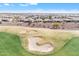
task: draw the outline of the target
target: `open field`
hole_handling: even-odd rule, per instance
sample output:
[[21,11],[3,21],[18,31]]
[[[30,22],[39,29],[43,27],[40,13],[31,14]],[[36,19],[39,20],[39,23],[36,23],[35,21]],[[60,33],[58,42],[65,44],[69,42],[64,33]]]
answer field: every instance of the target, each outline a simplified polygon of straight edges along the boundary
[[[0,26],[0,47],[1,45],[0,50],[0,55],[75,55],[79,55],[78,50],[79,50],[78,47],[79,33],[78,35],[79,31],[78,30],[74,31],[75,30],[70,31],[72,30],[53,30],[49,29],[37,28],[31,28],[23,27],[17,26],[19,27],[15,26],[10,27],[12,26]],[[76,53],[74,54],[74,52],[78,52]]]

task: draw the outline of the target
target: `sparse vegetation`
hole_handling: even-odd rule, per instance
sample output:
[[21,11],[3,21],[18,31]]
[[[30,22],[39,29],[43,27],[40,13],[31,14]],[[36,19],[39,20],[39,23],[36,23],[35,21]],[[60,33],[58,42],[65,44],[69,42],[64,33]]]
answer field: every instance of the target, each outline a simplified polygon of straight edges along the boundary
[[61,25],[61,23],[59,22],[56,22],[52,23],[52,25],[54,29],[58,29]]

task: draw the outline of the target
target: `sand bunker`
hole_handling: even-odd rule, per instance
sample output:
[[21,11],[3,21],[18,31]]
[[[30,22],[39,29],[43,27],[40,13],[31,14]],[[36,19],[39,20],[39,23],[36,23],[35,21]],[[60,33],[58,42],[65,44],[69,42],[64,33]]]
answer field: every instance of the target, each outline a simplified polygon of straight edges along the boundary
[[39,41],[42,39],[38,37],[29,36],[31,37],[28,37],[28,49],[31,51],[44,52],[48,52],[53,51],[54,47],[49,43],[45,44],[39,44]]

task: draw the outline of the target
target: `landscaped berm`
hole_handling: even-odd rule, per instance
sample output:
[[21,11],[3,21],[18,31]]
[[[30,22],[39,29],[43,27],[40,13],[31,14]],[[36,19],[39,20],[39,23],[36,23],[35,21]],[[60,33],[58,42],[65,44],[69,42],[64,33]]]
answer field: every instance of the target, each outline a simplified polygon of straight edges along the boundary
[[35,56],[40,55],[58,55],[56,56],[63,55],[61,56],[65,55],[68,56],[66,55],[70,56],[68,55],[79,55],[79,31],[75,30],[76,31],[72,30],[55,30],[40,28],[32,28],[17,26],[0,26],[0,55],[3,56],[1,55],[6,56],[11,56],[9,55],[14,56],[28,56],[37,55]]

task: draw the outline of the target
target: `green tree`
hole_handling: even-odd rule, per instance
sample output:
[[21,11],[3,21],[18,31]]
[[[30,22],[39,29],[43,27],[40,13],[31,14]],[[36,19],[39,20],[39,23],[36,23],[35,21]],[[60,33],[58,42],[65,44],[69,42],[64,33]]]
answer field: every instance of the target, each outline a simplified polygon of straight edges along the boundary
[[60,22],[55,22],[53,23],[52,24],[54,29],[60,28],[58,27],[62,25],[61,24]]
[[52,19],[52,16],[48,16],[49,19]]

